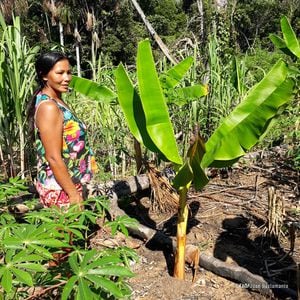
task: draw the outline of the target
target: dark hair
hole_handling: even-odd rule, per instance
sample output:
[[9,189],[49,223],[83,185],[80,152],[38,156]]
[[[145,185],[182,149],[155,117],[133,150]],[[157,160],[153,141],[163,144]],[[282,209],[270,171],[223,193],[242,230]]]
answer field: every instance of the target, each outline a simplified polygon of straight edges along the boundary
[[48,52],[40,55],[36,61],[35,66],[37,76],[37,80],[39,84],[39,89],[43,88],[45,85],[45,81],[44,83],[43,77],[49,73],[49,72],[58,61],[66,59],[69,60],[67,56],[63,53],[59,52]]
[[54,52],[47,52],[40,55],[37,59],[35,65],[36,73],[37,77],[36,79],[39,85],[32,97],[27,106],[27,119],[29,123],[28,126],[29,135],[32,141],[34,140],[34,123],[35,103],[36,97],[37,95],[45,85],[45,81],[44,81],[43,77],[46,76],[56,63],[59,61],[66,59],[69,61],[69,59],[64,53],[60,52],[52,51]]

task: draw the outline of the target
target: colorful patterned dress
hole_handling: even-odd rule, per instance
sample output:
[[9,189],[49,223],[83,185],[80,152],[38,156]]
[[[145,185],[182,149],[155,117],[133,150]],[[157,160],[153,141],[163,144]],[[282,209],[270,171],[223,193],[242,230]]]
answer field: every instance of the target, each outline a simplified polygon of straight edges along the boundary
[[[70,175],[78,191],[82,193],[82,185],[88,183],[91,179],[97,167],[96,166],[95,158],[91,149],[88,144],[86,131],[86,127],[83,122],[78,119],[69,109],[47,95],[40,92],[36,98],[35,110],[36,110],[43,101],[54,101],[63,114],[63,134],[62,157],[66,165]],[[52,205],[56,205],[60,207],[65,206],[69,206],[69,199],[67,194],[63,190],[56,180],[48,162],[45,157],[45,150],[39,135],[38,128],[35,129],[37,156],[37,174],[36,187],[43,205],[48,207]]]

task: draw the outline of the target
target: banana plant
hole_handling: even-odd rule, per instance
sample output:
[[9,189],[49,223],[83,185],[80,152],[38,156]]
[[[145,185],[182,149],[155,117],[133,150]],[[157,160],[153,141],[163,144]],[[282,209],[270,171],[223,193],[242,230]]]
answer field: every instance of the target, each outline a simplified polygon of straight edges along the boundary
[[[124,113],[127,124],[135,139],[149,150],[159,154],[162,159],[172,162],[178,171],[173,183],[179,194],[180,198],[177,229],[177,248],[175,260],[174,276],[184,280],[184,263],[186,236],[186,229],[188,218],[188,210],[186,201],[189,188],[193,184],[197,190],[202,189],[209,181],[206,175],[206,168],[230,166],[234,163],[263,138],[271,126],[292,98],[294,83],[289,77],[289,68],[283,61],[278,61],[265,77],[247,93],[243,101],[239,104],[205,143],[199,133],[195,134],[190,147],[186,155],[180,156],[177,145],[167,106],[168,95],[174,94],[191,95],[196,98],[207,95],[207,87],[201,85],[181,89],[176,87],[193,62],[189,57],[159,77],[156,71],[149,40],[144,40],[138,44],[137,63],[137,86],[135,87],[122,64],[119,65],[115,71],[116,84],[119,103]],[[295,42],[289,43],[289,47],[295,48]]]
[[[180,198],[177,228],[177,248],[175,260],[174,276],[184,280],[184,263],[186,236],[186,229],[188,217],[188,210],[186,201],[189,188],[193,184],[197,190],[202,188],[209,182],[204,169],[213,166],[218,167],[229,166],[235,162],[260,140],[291,98],[293,89],[293,81],[288,78],[288,68],[284,62],[279,61],[266,76],[263,80],[251,89],[245,98],[223,122],[205,144],[197,132],[186,155],[182,158],[179,154],[171,122],[168,114],[166,102],[162,89],[162,85],[168,83],[170,89],[175,88],[178,79],[169,72],[170,80],[161,83],[157,75],[149,41],[145,40],[139,43],[137,57],[138,91],[134,86],[126,72],[124,67],[121,63],[115,71],[117,89],[119,102],[122,108],[129,127],[132,133],[137,140],[150,150],[159,153],[167,160],[173,162],[178,171],[173,183],[179,194]],[[206,95],[204,87],[202,95]]]
[[286,54],[290,56],[295,59],[300,59],[300,44],[298,39],[286,16],[281,17],[281,28],[283,36],[283,38],[280,37],[274,34],[270,34],[270,38],[274,45]]

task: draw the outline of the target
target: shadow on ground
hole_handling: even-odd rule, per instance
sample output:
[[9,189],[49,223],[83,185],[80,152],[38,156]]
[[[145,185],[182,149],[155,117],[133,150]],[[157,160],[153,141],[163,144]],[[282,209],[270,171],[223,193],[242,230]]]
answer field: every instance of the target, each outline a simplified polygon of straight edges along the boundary
[[238,217],[224,219],[222,225],[223,231],[217,238],[214,248],[214,257],[224,261],[231,259],[240,266],[245,268],[254,274],[260,275],[268,282],[268,286],[272,291],[277,299],[293,299],[294,297],[290,295],[287,295],[287,288],[296,291],[297,287],[296,280],[297,276],[296,271],[296,263],[289,252],[286,252],[281,246],[277,238],[259,235],[252,240],[249,236],[250,230],[249,223],[249,219],[237,216]]

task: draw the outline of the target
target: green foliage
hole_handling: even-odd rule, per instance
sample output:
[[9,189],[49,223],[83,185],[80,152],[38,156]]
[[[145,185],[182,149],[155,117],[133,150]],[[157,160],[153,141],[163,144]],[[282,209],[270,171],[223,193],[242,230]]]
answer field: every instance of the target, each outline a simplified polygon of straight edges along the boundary
[[288,71],[287,66],[280,60],[265,77],[261,82],[251,89],[246,97],[222,123],[206,143],[206,152],[203,158],[202,164],[203,168],[214,165],[221,167],[230,165],[240,157],[244,155],[246,151],[251,149],[263,136],[271,124],[275,117],[277,117],[292,97],[294,83],[291,79],[287,79]]
[[27,249],[19,251],[15,249],[8,249],[5,254],[4,259],[4,264],[0,263],[0,271],[1,285],[6,293],[10,293],[17,280],[19,285],[32,286],[34,283],[32,274],[39,272],[46,272],[46,268],[38,263],[44,258],[39,255],[32,252],[27,251]]
[[63,290],[61,299],[64,300],[69,299],[70,294],[74,293],[75,299],[108,299],[111,295],[118,299],[129,295],[130,291],[121,279],[125,278],[132,277],[133,273],[129,271],[126,267],[122,266],[122,260],[116,255],[101,255],[95,250],[90,250],[83,253],[75,252],[71,254],[68,260],[72,273]]
[[21,177],[17,177],[13,178],[9,178],[9,182],[0,184],[0,205],[3,204],[7,205],[8,199],[13,196],[17,196],[22,190],[23,195],[28,194],[28,188],[29,187],[25,186],[26,181],[25,180],[20,178]]
[[133,227],[137,226],[137,222],[135,219],[131,218],[126,215],[122,216],[119,216],[114,220],[106,223],[105,225],[110,227],[113,235],[115,235],[117,231],[121,231],[124,235],[128,237],[128,231],[126,227]]
[[300,58],[300,44],[298,39],[287,18],[288,17],[283,17],[281,20],[281,27],[283,38],[283,39],[276,35],[272,34],[271,33],[270,37],[272,41],[275,45],[277,47],[285,53],[293,57],[294,58]]
[[84,78],[81,78],[76,76],[72,76],[72,80],[70,84],[70,87],[74,88],[76,91],[80,93],[89,98],[107,103],[111,102],[112,99],[116,97],[116,96],[111,90],[104,86],[91,81]]
[[[145,56],[139,57],[139,60],[147,61],[147,67],[142,63],[138,64],[140,96],[138,94],[135,90],[123,66],[121,64],[116,71],[116,80],[119,102],[122,108],[132,133],[139,142],[148,146],[152,151],[161,153],[168,159],[179,164],[181,160],[178,154],[176,143],[174,138],[173,129],[168,116],[167,106],[164,101],[162,92],[154,66],[153,59],[151,56],[146,56],[147,55],[151,55],[150,48],[144,49],[140,49],[140,53],[144,50]],[[144,84],[146,77],[151,83],[151,85]],[[151,88],[151,90],[147,90],[147,88]],[[155,93],[156,97],[152,97]]]
[[[72,296],[76,299],[119,299],[130,295],[131,291],[126,283],[126,279],[134,275],[129,268],[129,261],[139,259],[134,251],[125,247],[100,251],[88,250],[88,234],[91,226],[95,227],[97,218],[105,213],[109,208],[107,199],[96,197],[87,201],[85,205],[93,207],[93,211],[89,210],[78,212],[75,206],[70,208],[66,211],[54,207],[31,212],[24,215],[24,219],[17,222],[13,216],[6,212],[0,213],[0,277],[1,287],[0,291],[6,300],[26,298],[31,295],[29,288],[33,286],[43,286],[51,289],[52,284],[57,286],[58,295],[61,295],[61,299],[68,299]],[[23,192],[24,187],[19,178],[12,179],[6,184],[1,184],[0,189],[5,192],[4,198]],[[120,218],[115,221],[108,222],[115,232],[120,229],[126,234],[126,226],[136,223],[133,219]],[[53,262],[55,255],[65,254],[68,260],[64,260],[50,267],[49,262]],[[60,273],[60,279],[55,277]],[[70,255],[64,251],[71,251]]]
[[205,149],[204,141],[202,139],[197,133],[192,144],[189,149],[183,166],[179,170],[175,177],[173,182],[173,186],[178,190],[189,185],[192,181],[196,189],[199,190],[205,186],[209,181],[204,171],[201,167],[201,162],[206,150]]
[[0,27],[3,31],[0,40],[0,100],[0,128],[1,134],[0,139],[0,143],[5,153],[9,154],[4,158],[9,162],[11,171],[11,176],[14,176],[17,165],[13,160],[14,147],[19,144],[20,158],[20,162],[19,167],[22,173],[25,171],[25,151],[25,109],[28,98],[31,96],[33,88],[35,72],[34,71],[34,55],[39,51],[39,46],[29,47],[27,40],[21,33],[20,17],[13,18],[13,26],[7,26],[1,13],[0,16]]
[[[202,96],[207,93],[206,87],[199,85],[189,87],[173,89],[182,79],[193,62],[192,58],[188,58],[177,65],[158,78],[154,62],[152,55],[149,41],[146,40],[139,43],[137,58],[137,65],[138,91],[134,88],[134,86],[126,72],[124,67],[120,64],[115,73],[119,102],[122,108],[129,127],[136,140],[143,144],[150,150],[157,153],[176,164],[181,164],[182,162],[178,152],[173,129],[170,120],[166,103],[165,94],[169,102],[173,102],[171,97],[181,94],[181,100],[186,102],[190,99],[194,99]],[[183,97],[186,96],[184,101]]]

